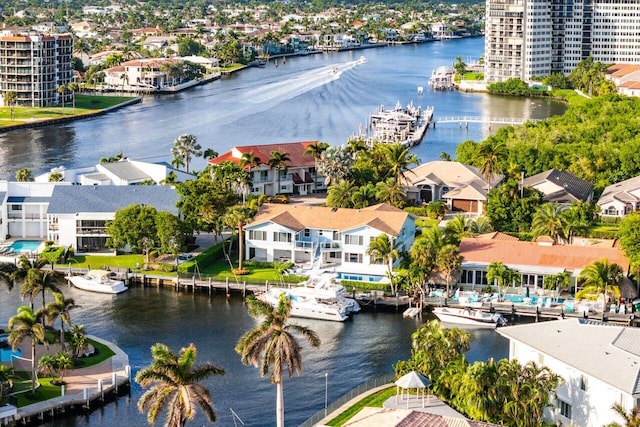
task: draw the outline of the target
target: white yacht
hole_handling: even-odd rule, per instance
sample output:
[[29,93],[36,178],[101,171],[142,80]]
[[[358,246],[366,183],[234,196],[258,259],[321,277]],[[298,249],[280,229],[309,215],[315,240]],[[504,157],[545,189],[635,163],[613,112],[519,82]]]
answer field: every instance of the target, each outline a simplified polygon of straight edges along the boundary
[[80,289],[94,292],[112,294],[117,294],[125,291],[128,289],[122,280],[117,280],[112,278],[112,272],[105,270],[90,270],[85,275],[77,276],[67,275],[66,279],[70,281],[72,285]]
[[256,297],[261,300],[275,306],[278,302],[280,295],[284,293],[287,299],[291,299],[291,316],[296,317],[336,321],[345,321],[351,313],[359,312],[360,308],[359,304],[353,299],[345,296],[346,292],[345,287],[334,282],[333,277],[318,276],[291,288],[282,288],[274,287]]
[[497,313],[488,313],[471,308],[436,307],[432,310],[434,315],[443,322],[458,324],[469,325],[494,328],[498,326],[504,326],[507,322],[501,314]]

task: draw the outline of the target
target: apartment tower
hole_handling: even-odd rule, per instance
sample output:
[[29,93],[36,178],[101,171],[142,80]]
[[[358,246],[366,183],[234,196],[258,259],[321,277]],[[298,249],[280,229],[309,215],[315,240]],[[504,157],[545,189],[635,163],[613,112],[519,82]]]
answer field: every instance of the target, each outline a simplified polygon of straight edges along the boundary
[[72,38],[70,34],[30,35],[9,35],[0,37],[0,100],[4,106],[6,94],[10,92],[15,93],[15,104],[23,106],[42,107],[71,102],[71,95],[58,93],[58,88],[71,82],[73,76],[72,63]]
[[487,0],[486,7],[485,52],[485,79],[489,82],[503,81],[510,78],[518,78],[527,81],[556,72],[570,73],[581,60],[590,56],[596,61],[604,63],[640,63],[640,1],[632,0]]

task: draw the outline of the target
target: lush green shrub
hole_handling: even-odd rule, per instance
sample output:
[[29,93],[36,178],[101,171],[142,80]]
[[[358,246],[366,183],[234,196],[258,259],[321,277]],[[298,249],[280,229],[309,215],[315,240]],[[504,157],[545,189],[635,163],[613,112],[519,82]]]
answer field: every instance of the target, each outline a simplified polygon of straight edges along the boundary
[[340,279],[340,284],[344,286],[348,290],[353,289],[351,288],[356,288],[356,290],[364,291],[377,290],[382,290],[386,292],[390,291],[390,285],[385,283],[373,282],[369,282],[352,280]]
[[404,208],[405,211],[416,216],[423,217],[428,215],[426,206],[418,207],[413,206],[415,207],[408,207]]
[[44,259],[51,264],[60,263],[64,262],[65,248],[58,246],[46,246],[40,255],[39,254],[40,258]]
[[[243,266],[249,267],[260,268],[275,268],[274,263],[274,262],[263,261],[255,260],[247,260],[243,261]],[[294,263],[290,262],[286,263],[283,263],[282,266],[283,270],[285,270],[294,266]]]
[[[204,251],[195,257],[179,265],[178,270],[179,273],[191,273],[195,271],[196,263],[202,270],[224,256],[223,245],[228,244],[228,241],[223,241]],[[237,237],[234,237],[235,241],[237,241]]]
[[446,203],[442,201],[433,201],[428,203],[426,207],[427,216],[432,219],[443,219],[446,212]]

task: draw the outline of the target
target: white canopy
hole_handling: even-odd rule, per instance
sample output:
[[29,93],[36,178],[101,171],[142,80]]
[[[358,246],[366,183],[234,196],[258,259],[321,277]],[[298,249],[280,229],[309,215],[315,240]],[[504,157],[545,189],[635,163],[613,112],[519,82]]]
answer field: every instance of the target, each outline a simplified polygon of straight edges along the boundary
[[424,388],[428,387],[431,383],[431,381],[425,377],[415,371],[412,371],[398,379],[395,383],[398,387],[406,389],[419,388]]

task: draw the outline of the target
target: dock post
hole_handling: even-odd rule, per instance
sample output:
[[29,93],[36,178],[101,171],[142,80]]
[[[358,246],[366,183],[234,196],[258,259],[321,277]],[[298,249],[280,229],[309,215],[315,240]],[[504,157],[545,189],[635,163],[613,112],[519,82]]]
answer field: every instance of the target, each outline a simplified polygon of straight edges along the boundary
[[112,373],[112,384],[113,384],[116,395],[117,396],[118,391],[117,378],[116,373],[114,370]]
[[195,293],[196,283],[196,279],[194,274],[192,282],[192,293]]
[[65,395],[65,386],[63,383],[61,386],[61,397],[64,397]]
[[85,402],[85,406],[86,408],[90,408],[90,406],[88,388],[85,387],[83,390],[83,399]]
[[101,401],[105,402],[104,401],[103,383],[103,381],[102,379],[98,379],[97,383],[98,385],[98,391],[100,394]]
[[540,309],[536,304],[535,311],[536,309],[536,314],[535,321],[536,323],[540,321]]
[[230,294],[229,293],[229,279],[227,276],[225,282],[226,295]]
[[516,310],[513,302],[511,305],[511,320],[513,324],[515,321]]
[[125,372],[128,378],[128,382],[130,385],[131,381],[131,369],[130,365],[126,365],[125,368]]
[[268,292],[269,288],[269,283],[267,279],[265,282],[265,292]]
[[179,281],[180,279],[178,275],[176,277],[175,287],[175,291],[178,291],[179,287]]
[[209,277],[208,282],[208,288],[209,296],[211,296],[212,292],[212,282],[211,277]]
[[246,298],[246,281],[247,280],[243,281],[243,298]]

